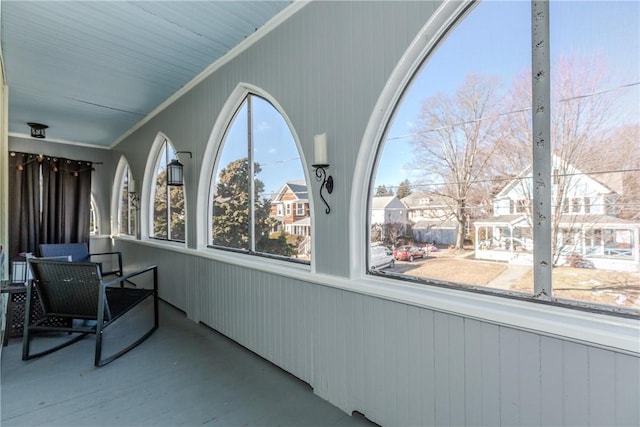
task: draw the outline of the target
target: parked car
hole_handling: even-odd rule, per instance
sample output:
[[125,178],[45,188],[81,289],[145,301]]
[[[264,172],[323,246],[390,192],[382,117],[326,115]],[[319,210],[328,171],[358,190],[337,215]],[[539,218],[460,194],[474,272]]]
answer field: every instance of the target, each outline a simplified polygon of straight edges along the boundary
[[404,245],[396,248],[393,252],[393,256],[396,260],[407,261],[411,262],[418,258],[425,258],[425,250],[416,246]]
[[433,244],[429,243],[424,246],[424,251],[426,251],[428,253],[432,252],[436,252],[440,249]]
[[394,267],[395,263],[395,260],[391,251],[391,250],[383,246],[372,246],[370,253],[371,253],[370,260],[370,268],[374,270],[381,269],[389,267],[390,268]]

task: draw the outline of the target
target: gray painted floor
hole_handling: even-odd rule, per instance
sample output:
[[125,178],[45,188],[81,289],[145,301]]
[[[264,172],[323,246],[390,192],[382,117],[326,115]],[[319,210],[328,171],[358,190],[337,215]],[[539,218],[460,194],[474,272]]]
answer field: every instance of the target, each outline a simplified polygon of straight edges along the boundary
[[193,323],[175,309],[161,302],[160,309],[160,329],[140,346],[105,367],[93,368],[94,339],[90,337],[50,355],[25,362],[21,360],[21,339],[12,339],[2,353],[2,372],[0,393],[2,426],[194,426],[198,425],[219,426],[373,426],[367,420],[358,416],[350,416],[314,394],[309,386],[223,336],[204,326]]

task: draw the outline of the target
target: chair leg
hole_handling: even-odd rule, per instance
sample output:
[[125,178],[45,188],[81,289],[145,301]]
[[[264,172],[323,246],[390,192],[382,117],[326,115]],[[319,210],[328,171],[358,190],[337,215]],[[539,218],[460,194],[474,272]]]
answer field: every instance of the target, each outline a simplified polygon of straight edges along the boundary
[[[103,332],[101,319],[103,319],[104,313],[104,309],[99,309],[98,316],[98,325],[96,331],[96,342],[94,366],[99,367],[103,366],[113,361],[131,350],[140,344],[153,334],[154,331],[158,329],[159,325],[158,298],[157,287],[152,295],[153,299],[153,317],[154,321],[153,326],[148,329],[143,335],[130,345],[111,355],[103,359],[101,355],[102,351],[102,346]],[[104,303],[99,306],[104,308]]]

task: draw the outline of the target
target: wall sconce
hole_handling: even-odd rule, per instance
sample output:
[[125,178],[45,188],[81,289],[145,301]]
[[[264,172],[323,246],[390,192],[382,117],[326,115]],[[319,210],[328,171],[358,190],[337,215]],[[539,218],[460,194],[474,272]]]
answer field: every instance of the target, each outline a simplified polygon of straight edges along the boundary
[[183,166],[177,158],[179,153],[188,153],[191,159],[192,157],[192,153],[188,151],[176,151],[176,159],[171,160],[171,161],[167,166],[167,186],[183,186]]
[[331,209],[323,195],[323,190],[325,187],[328,194],[332,194],[334,185],[333,178],[331,175],[327,176],[327,170],[329,166],[327,158],[327,154],[326,133],[325,133],[314,136],[314,164],[311,166],[315,168],[315,174],[318,180],[322,181],[320,189],[320,197],[326,206],[325,213],[329,215]]
[[140,198],[136,191],[136,184],[134,180],[132,179],[128,184],[127,188],[130,202],[131,204],[135,209],[139,209],[139,204]]
[[31,130],[31,137],[35,138],[44,139],[45,137],[45,131],[48,127],[49,126],[43,124],[31,122],[26,123],[30,126]]

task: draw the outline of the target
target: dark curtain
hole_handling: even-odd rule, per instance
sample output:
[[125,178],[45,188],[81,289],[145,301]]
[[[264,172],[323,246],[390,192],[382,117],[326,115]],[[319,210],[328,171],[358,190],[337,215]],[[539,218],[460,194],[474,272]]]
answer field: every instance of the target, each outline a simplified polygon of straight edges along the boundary
[[89,242],[90,232],[91,182],[92,163],[58,158],[44,157],[34,154],[14,152],[9,155],[9,259],[13,260],[22,252],[31,252],[37,256],[40,243],[66,243]]
[[41,243],[64,243],[89,242],[90,230],[91,184],[92,163],[59,158],[46,158],[42,163],[42,206]]
[[13,260],[22,252],[31,252],[35,254],[40,243],[40,192],[39,177],[42,158],[34,154],[22,153],[11,153],[9,159],[9,259]]

